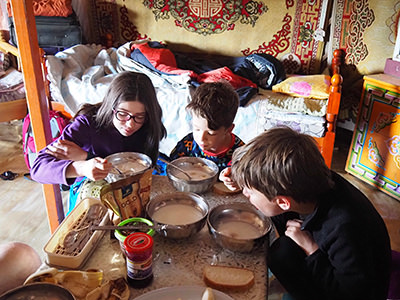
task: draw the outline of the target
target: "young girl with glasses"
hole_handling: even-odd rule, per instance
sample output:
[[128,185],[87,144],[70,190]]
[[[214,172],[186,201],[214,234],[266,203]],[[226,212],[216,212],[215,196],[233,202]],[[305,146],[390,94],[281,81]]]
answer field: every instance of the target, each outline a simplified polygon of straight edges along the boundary
[[[153,84],[149,78],[144,74],[132,72],[122,72],[114,78],[102,102],[97,104],[85,104],[77,113],[70,124],[65,128],[60,138],[40,151],[31,168],[31,176],[33,180],[45,184],[58,184],[71,185],[75,182],[81,182],[85,178],[95,181],[104,179],[113,166],[103,158],[109,155],[121,152],[138,152],[148,155],[156,165],[160,140],[166,136],[166,130],[162,123],[162,111],[157,100]],[[70,206],[75,204],[70,201]]]

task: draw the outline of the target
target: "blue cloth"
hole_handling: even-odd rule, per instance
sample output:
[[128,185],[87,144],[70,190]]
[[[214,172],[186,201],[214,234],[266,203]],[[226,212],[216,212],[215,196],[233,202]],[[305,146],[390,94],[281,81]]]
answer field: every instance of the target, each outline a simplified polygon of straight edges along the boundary
[[166,155],[164,153],[160,153],[155,167],[152,173],[154,175],[166,176],[167,175],[166,171],[167,165],[164,161],[170,161],[170,158]]
[[82,186],[86,179],[87,179],[86,177],[82,177],[82,179],[78,181],[77,180],[74,184],[70,186],[69,192],[69,196],[68,211],[66,215],[67,216],[72,210],[76,205],[77,200]]

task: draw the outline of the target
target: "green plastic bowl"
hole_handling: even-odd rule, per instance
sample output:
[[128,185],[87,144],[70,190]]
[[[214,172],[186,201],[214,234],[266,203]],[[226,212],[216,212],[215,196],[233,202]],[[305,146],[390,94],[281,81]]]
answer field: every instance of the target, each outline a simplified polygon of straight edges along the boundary
[[[118,224],[118,226],[123,226],[131,224],[134,225],[140,223],[144,223],[150,226],[154,226],[153,222],[151,220],[144,218],[139,217],[135,217],[133,218],[125,219]],[[128,235],[124,235],[123,231],[118,229],[117,228],[114,232],[115,237],[119,240],[122,248],[122,250],[124,246],[123,245],[124,241],[127,236]],[[146,232],[146,233],[151,236],[153,236],[155,234],[155,230],[151,228]]]

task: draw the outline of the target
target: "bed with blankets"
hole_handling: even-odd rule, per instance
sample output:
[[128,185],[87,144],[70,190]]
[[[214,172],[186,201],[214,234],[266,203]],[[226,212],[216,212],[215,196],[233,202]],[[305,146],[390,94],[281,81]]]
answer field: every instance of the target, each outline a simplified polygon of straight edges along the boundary
[[263,131],[275,126],[286,125],[298,131],[309,134],[315,138],[328,165],[330,166],[335,135],[335,123],[339,108],[342,79],[340,75],[340,65],[343,55],[342,51],[336,50],[329,74],[294,76],[286,74],[280,62],[272,56],[264,54],[256,54],[240,57],[217,56],[172,52],[164,43],[145,41],[127,42],[118,48],[105,48],[98,45],[77,45],[53,55],[47,56],[47,68],[52,100],[63,104],[67,112],[73,115],[83,103],[96,103],[101,101],[113,77],[120,71],[132,71],[144,73],[149,76],[155,87],[158,99],[163,111],[163,122],[167,129],[167,138],[161,142],[160,151],[168,155],[175,144],[191,130],[190,114],[185,109],[195,88],[204,82],[223,80],[229,81],[239,94],[240,106],[235,121],[234,131],[245,143]]

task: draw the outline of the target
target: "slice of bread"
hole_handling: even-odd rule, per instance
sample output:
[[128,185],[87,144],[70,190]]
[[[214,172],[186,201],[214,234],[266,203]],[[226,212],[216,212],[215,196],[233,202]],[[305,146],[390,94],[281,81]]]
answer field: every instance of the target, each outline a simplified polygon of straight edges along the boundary
[[207,286],[220,290],[228,290],[243,291],[248,289],[254,285],[255,276],[253,271],[243,268],[232,267],[213,265],[207,265],[203,270],[203,279]]
[[223,182],[218,182],[213,185],[213,191],[218,194],[221,195],[232,195],[237,194],[242,192],[243,191],[239,189],[235,191],[233,191],[227,188]]

